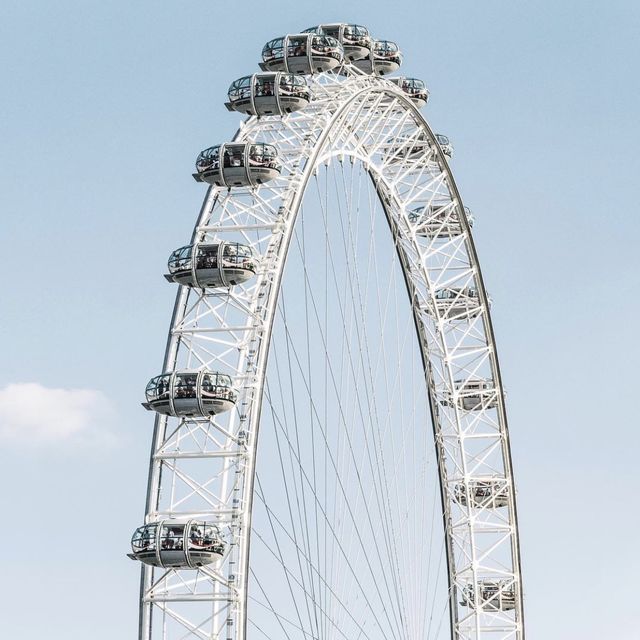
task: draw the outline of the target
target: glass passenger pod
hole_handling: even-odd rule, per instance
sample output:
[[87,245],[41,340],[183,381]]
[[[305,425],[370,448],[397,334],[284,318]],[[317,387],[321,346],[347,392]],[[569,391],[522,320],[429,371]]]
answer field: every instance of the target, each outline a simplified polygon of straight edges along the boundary
[[429,92],[426,87],[426,84],[420,79],[404,77],[396,77],[388,79],[398,86],[403,92],[407,94],[416,107],[421,108],[427,104],[429,97]]
[[[410,222],[416,226],[416,233],[421,236],[432,238],[450,238],[462,234],[463,227],[460,221],[458,208],[453,208],[450,201],[439,203],[435,202],[429,205],[416,208],[407,214]],[[473,217],[466,206],[464,209],[469,226],[473,228]]]
[[453,154],[453,147],[449,139],[446,135],[436,133],[435,137],[444,155],[451,159]]
[[[507,611],[515,609],[516,603],[516,593],[515,586],[512,582],[505,580],[498,580],[484,579],[478,581],[475,590],[472,584],[466,585],[462,591],[462,599],[460,604],[474,609],[480,608],[486,611]],[[478,603],[480,607],[476,604],[476,593]]]
[[281,168],[277,160],[277,151],[274,146],[262,143],[249,144],[245,143],[228,143],[208,148],[201,152],[196,161],[196,173],[192,175],[197,182],[203,182],[220,187],[256,186],[275,178],[280,174]]
[[233,383],[231,377],[224,374],[204,370],[200,371],[182,371],[162,374],[151,379],[145,390],[146,400],[143,405],[146,409],[155,411],[161,414],[176,417],[210,416],[225,412],[233,408],[237,399],[237,395],[233,388]]
[[[491,509],[504,507],[508,505],[508,487],[505,478],[482,478],[468,481],[468,494],[467,493],[467,485],[461,483],[454,486],[454,498],[457,503],[463,506],[470,506],[474,508],[484,508]],[[467,497],[469,495],[470,501],[470,505]]]
[[482,308],[477,289],[473,287],[450,287],[443,289],[437,290],[435,294],[435,303],[436,309],[440,315],[448,320],[466,320],[476,317],[480,312]]
[[280,71],[298,74],[308,74],[319,73],[332,70],[341,65],[344,59],[344,51],[339,41],[330,36],[313,33],[304,33],[281,37],[270,41],[263,47],[262,56],[264,61],[260,64],[261,70],[275,72]]
[[240,284],[245,282],[255,275],[257,268],[257,262],[251,247],[237,243],[222,242],[213,244],[198,243],[180,248],[172,253],[168,262],[169,273],[164,276],[168,281],[187,286],[203,288],[212,287],[228,287]]
[[367,28],[360,25],[341,23],[334,23],[332,24],[322,24],[305,30],[304,33],[310,33],[323,34],[334,38],[341,43],[344,51],[345,58],[351,61],[357,60],[365,58],[369,55],[372,45],[373,40]]
[[213,563],[224,555],[226,545],[220,534],[219,528],[213,523],[192,520],[186,521],[168,520],[146,524],[136,529],[132,537],[131,543],[132,553],[127,554],[131,559],[138,560],[149,565],[166,568],[195,568]]
[[458,380],[454,381],[454,392],[449,394],[444,403],[452,407],[455,403],[462,411],[474,411],[491,409],[496,407],[498,403],[498,394],[493,380],[489,379],[470,379],[466,380]]
[[386,75],[398,70],[402,62],[402,55],[396,43],[385,40],[373,40],[371,51],[367,57],[360,60],[355,60],[353,64],[359,69],[366,73],[378,75]]
[[263,73],[243,77],[233,82],[228,91],[229,102],[225,104],[228,109],[255,116],[282,115],[303,109],[310,101],[311,93],[304,77],[288,73]]

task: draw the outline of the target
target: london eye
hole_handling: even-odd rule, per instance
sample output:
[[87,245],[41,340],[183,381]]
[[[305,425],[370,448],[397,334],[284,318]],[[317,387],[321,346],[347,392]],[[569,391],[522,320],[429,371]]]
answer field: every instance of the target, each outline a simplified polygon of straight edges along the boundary
[[208,141],[195,163],[194,179],[208,188],[190,239],[177,240],[164,277],[178,289],[162,369],[149,379],[143,405],[155,415],[145,516],[133,535],[130,557],[141,563],[139,640],[242,640],[263,637],[273,640],[436,640],[523,639],[524,629],[518,529],[505,400],[487,294],[471,233],[474,219],[463,201],[451,171],[453,147],[448,137],[433,130],[421,113],[430,96],[424,81],[398,75],[403,53],[395,42],[374,39],[365,27],[352,24],[323,24],[271,40],[264,45],[258,70],[231,82],[225,107],[245,116],[231,141]]

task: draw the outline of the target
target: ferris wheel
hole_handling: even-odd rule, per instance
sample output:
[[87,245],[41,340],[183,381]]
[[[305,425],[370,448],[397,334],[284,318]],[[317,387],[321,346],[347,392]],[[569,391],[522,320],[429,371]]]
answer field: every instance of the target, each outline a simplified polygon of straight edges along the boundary
[[486,292],[471,235],[473,217],[462,201],[449,166],[453,150],[447,137],[433,132],[419,111],[430,97],[423,81],[386,75],[399,69],[403,57],[396,43],[373,39],[364,26],[331,23],[269,41],[262,50],[261,71],[234,81],[229,88],[227,109],[247,115],[233,141],[209,147],[197,156],[195,180],[210,185],[189,243],[170,254],[166,278],[178,287],[162,372],[148,382],[144,407],[156,413],[144,523],[134,532],[130,557],[142,563],[139,640],[242,640],[263,637],[273,640],[524,639],[518,529],[504,395]]

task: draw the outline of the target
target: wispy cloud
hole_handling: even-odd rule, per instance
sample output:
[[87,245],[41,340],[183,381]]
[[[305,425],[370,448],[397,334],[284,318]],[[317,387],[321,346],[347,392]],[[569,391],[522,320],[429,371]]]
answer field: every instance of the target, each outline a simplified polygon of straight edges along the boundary
[[103,393],[95,390],[75,389],[49,388],[36,383],[15,383],[0,389],[0,441],[33,447],[49,446],[57,444],[102,445],[113,445],[116,438],[108,427],[113,418],[113,411],[110,403]]

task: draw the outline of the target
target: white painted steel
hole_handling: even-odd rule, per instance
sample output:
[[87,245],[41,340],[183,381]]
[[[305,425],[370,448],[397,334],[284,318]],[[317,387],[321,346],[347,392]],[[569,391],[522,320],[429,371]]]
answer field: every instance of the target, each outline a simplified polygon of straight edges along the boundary
[[[228,544],[224,560],[199,570],[165,570],[143,566],[139,640],[190,638],[244,640],[247,636],[247,594],[251,522],[257,448],[268,354],[281,281],[300,205],[307,185],[318,167],[336,158],[364,163],[383,206],[404,273],[425,369],[441,486],[449,580],[451,638],[468,640],[524,638],[518,531],[504,397],[487,298],[469,226],[462,201],[446,159],[432,131],[410,99],[392,81],[364,74],[347,64],[340,73],[324,73],[308,77],[313,99],[305,109],[282,117],[248,118],[241,126],[234,140],[275,144],[283,167],[280,177],[253,188],[209,188],[191,242],[239,242],[252,247],[259,259],[258,273],[250,281],[227,290],[179,287],[167,345],[164,371],[201,368],[231,374],[238,394],[237,411],[196,420],[157,416],[152,447],[145,523],[171,517],[216,521]],[[445,287],[477,289],[480,309],[473,317],[451,320],[436,302],[435,293]],[[497,405],[466,412],[454,399],[462,381],[482,378],[494,381]],[[459,234],[426,234],[410,221],[410,212],[450,200],[451,221],[439,217],[445,227],[452,222],[462,230]],[[513,608],[465,606],[463,595],[475,590],[475,602],[483,601],[479,588],[491,580],[516,593]],[[506,507],[474,509],[473,479],[489,477],[503,483]],[[207,603],[208,616],[192,617],[177,605]],[[406,153],[406,145],[426,146],[420,154]],[[460,499],[460,487],[466,487],[466,498]]]

